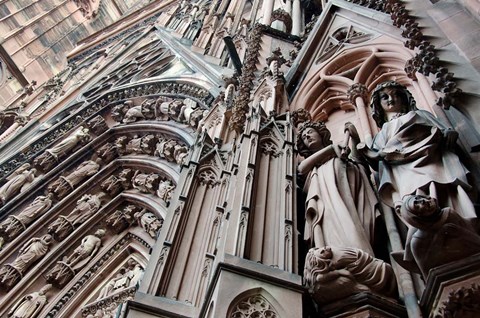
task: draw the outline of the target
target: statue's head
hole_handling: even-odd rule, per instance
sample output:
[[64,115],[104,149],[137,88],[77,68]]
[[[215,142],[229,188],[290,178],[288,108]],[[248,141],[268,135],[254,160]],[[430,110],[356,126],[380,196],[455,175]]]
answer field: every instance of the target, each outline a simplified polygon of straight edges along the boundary
[[41,288],[39,292],[41,295],[45,295],[52,287],[52,285],[51,284],[47,284],[45,285]]
[[317,277],[324,274],[328,273],[332,268],[330,267],[333,254],[331,247],[327,246],[322,248],[311,248],[307,254],[305,262],[304,275],[305,284],[310,288],[314,287],[317,281]]
[[52,236],[49,234],[44,234],[46,235],[42,236],[42,241],[46,244],[48,245],[49,244],[52,242]]
[[104,229],[98,229],[95,233],[94,235],[100,238],[104,236],[106,232]]
[[405,222],[412,226],[419,228],[423,228],[427,224],[437,221],[440,216],[440,209],[436,199],[429,196],[423,195],[405,195],[402,204],[396,208],[397,211]]
[[387,119],[386,112],[391,111],[399,113],[406,113],[409,111],[417,109],[415,101],[413,97],[406,87],[395,81],[387,81],[380,84],[372,91],[370,105],[373,119],[376,121],[377,126],[381,128],[384,123],[388,121]]
[[332,144],[331,137],[331,133],[323,122],[319,122],[305,121],[300,127],[298,131],[296,143],[297,143],[297,148],[299,152],[302,156],[307,157],[316,152],[331,144]]

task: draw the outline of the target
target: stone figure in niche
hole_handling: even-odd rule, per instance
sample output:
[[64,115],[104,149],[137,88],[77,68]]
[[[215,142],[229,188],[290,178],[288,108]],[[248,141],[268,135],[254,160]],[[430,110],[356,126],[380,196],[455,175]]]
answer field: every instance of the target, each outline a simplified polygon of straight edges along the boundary
[[117,151],[116,145],[113,143],[106,143],[96,151],[97,156],[102,159],[102,161],[106,163],[110,163],[112,160],[116,158],[118,154]]
[[49,193],[48,192],[47,196],[39,196],[35,198],[33,202],[24,209],[17,215],[11,215],[7,217],[7,219],[0,224],[0,236],[4,237],[8,241],[10,241],[16,237],[26,229],[36,218],[44,213],[51,207],[52,203],[53,194]]
[[179,116],[181,115],[182,106],[183,108],[185,106],[183,100],[178,99],[171,101],[163,101],[162,99],[158,99],[156,105],[155,104],[156,110],[156,117],[161,120],[171,119],[178,122],[180,120]]
[[161,228],[163,224],[163,220],[159,220],[153,213],[148,211],[144,209],[140,211],[135,213],[134,216],[138,223],[152,238],[156,238],[157,235]]
[[187,146],[181,144],[174,139],[159,139],[158,143],[156,144],[156,148],[154,154],[159,157],[164,158],[170,162],[175,162],[178,164],[184,164],[185,159],[188,155],[189,150]]
[[158,188],[159,182],[160,182],[160,178],[158,174],[150,173],[149,174],[141,173],[138,169],[133,177],[132,184],[133,187],[143,193],[148,193],[155,194],[155,193]]
[[[355,146],[359,141],[359,136],[354,126],[350,123],[346,123],[345,128],[347,138],[343,145],[333,144],[330,138],[330,133],[324,123],[307,121],[301,125],[297,137],[297,146],[300,152],[305,158],[298,167],[299,176],[306,177],[304,189],[307,194],[306,205],[306,215],[305,238],[312,246],[321,248],[327,245],[342,247],[355,247],[373,255],[372,247],[377,200],[363,166],[355,161],[358,157],[355,150]],[[353,147],[350,159],[347,158],[349,135],[352,139]]]
[[128,137],[126,136],[120,136],[122,137],[118,137],[115,141],[115,146],[119,154],[122,155],[126,154],[126,146],[128,141]]
[[130,189],[132,185],[132,181],[133,177],[139,172],[126,168],[128,169],[124,169],[119,173],[118,177],[124,189]]
[[97,115],[91,120],[87,123],[89,128],[94,134],[98,136],[108,130],[108,126],[104,119],[101,115]]
[[99,228],[94,235],[89,235],[82,239],[80,246],[78,246],[70,256],[66,259],[65,263],[69,265],[72,268],[79,268],[79,264],[86,264],[97,252],[101,246],[101,239],[105,234],[105,230]]
[[73,232],[76,228],[82,224],[87,220],[99,210],[102,204],[101,198],[104,196],[104,193],[100,193],[95,195],[89,194],[83,195],[77,202],[76,206],[71,213],[66,216],[60,215],[48,228],[48,232],[53,235],[56,241],[61,241]]
[[179,120],[186,123],[192,127],[197,128],[200,121],[203,118],[204,114],[204,110],[200,108],[196,102],[188,98],[184,100],[184,105],[181,110],[179,117]]
[[60,288],[63,288],[75,275],[83,267],[96,255],[102,244],[102,239],[105,234],[105,229],[99,229],[92,235],[88,235],[82,239],[81,243],[72,253],[69,257],[64,257],[63,260],[57,262],[53,269],[49,271],[45,277],[49,283],[51,283]]
[[80,183],[82,181],[86,178],[92,176],[98,172],[102,161],[99,157],[97,160],[89,160],[82,163],[71,173],[65,177],[65,180],[73,187]]
[[85,179],[97,173],[100,167],[102,161],[99,157],[95,160],[89,160],[82,163],[72,172],[69,175],[60,177],[48,187],[49,192],[53,193],[60,199],[64,197],[68,194],[81,182]]
[[46,293],[52,288],[52,284],[47,284],[41,288],[39,292],[34,292],[23,297],[11,308],[7,314],[7,317],[16,318],[36,318],[39,314],[47,302]]
[[111,111],[111,118],[117,122],[122,122],[124,116],[126,112],[130,105],[134,105],[132,101],[127,101],[123,103],[125,104],[120,104],[113,107]]
[[154,151],[157,140],[155,136],[153,135],[146,135],[141,138],[141,143],[140,145],[142,153],[150,155],[152,155]]
[[46,150],[49,154],[53,156],[57,160],[67,154],[74,148],[79,144],[87,142],[90,138],[89,129],[82,126],[80,126],[77,130],[70,135],[59,143],[52,147]]
[[25,191],[26,188],[28,188],[35,178],[36,169],[30,169],[30,164],[26,164],[21,167],[13,174],[6,179],[8,180],[0,189],[0,200],[2,205],[15,196],[19,193]]
[[134,213],[140,209],[133,205],[129,205],[121,209],[117,210],[105,220],[108,227],[112,229],[116,234],[120,233],[129,227],[135,222]]
[[143,276],[144,271],[142,267],[139,263],[132,259],[129,259],[127,262],[129,270],[127,274],[129,278],[129,283],[127,287],[135,287],[139,281],[140,281]]
[[474,254],[480,253],[480,223],[477,218],[465,218],[449,207],[443,208],[439,207],[436,199],[428,196],[418,195],[408,195],[404,197],[402,205],[396,209],[403,221],[410,226],[404,252],[396,252],[392,254],[397,263],[408,270],[421,273],[426,280],[430,269],[445,264],[465,258]]
[[112,197],[113,197],[120,193],[123,189],[122,183],[120,179],[116,176],[112,175],[103,181],[101,185],[101,189],[107,193]]
[[110,295],[114,292],[114,287],[117,281],[122,280],[127,271],[127,269],[123,267],[119,270],[119,271],[113,278],[109,280],[105,286],[101,289],[97,298],[97,300],[104,298]]
[[187,146],[181,145],[177,145],[176,147],[175,145],[174,154],[175,162],[180,165],[184,164],[186,163],[186,159],[189,153],[189,149]]
[[168,205],[169,202],[173,192],[175,188],[175,185],[169,180],[162,180],[159,184],[157,192],[157,196],[159,197]]
[[153,100],[148,100],[147,98],[141,105],[130,107],[129,108],[126,112],[124,117],[122,121],[124,123],[129,123],[137,121],[138,119],[142,120],[143,119],[150,119],[154,117],[154,109],[153,111],[154,104]]
[[125,146],[125,153],[128,154],[142,154],[141,142],[142,138],[137,135],[134,135],[133,138],[128,141]]
[[437,200],[441,207],[451,207],[465,217],[474,217],[475,213],[472,202],[467,194],[472,190],[471,183],[469,179],[470,174],[453,151],[458,135],[456,131],[446,127],[441,123],[429,112],[417,109],[413,98],[409,91],[402,85],[392,80],[378,85],[372,93],[371,103],[372,115],[381,130],[374,138],[372,148],[368,149],[365,145],[359,145],[359,150],[366,155],[374,169],[378,169],[379,177],[378,191],[382,201],[392,207],[406,195],[412,194],[429,195]]
[[47,234],[40,238],[32,238],[20,249],[18,255],[15,260],[11,263],[3,265],[0,269],[0,285],[9,290],[21,280],[24,274],[36,261],[44,256],[49,250],[49,245],[51,244],[52,238],[49,234]]
[[396,290],[396,282],[394,273],[392,267],[388,264],[378,259],[374,258],[360,249],[343,247],[333,247],[328,246],[320,248],[313,248],[309,250],[306,259],[304,273],[304,277],[306,285],[310,293],[318,304],[322,304],[345,298],[363,291],[367,291],[377,293],[389,297],[394,297]]

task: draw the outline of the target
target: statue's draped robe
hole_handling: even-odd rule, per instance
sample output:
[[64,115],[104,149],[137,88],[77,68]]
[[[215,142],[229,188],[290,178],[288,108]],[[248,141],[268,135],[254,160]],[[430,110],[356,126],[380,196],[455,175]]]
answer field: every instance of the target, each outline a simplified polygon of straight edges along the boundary
[[[442,124],[437,121],[433,115],[426,111],[415,110],[385,123],[380,132],[374,137],[372,150],[383,152],[386,156],[379,164],[379,181],[378,190],[381,200],[390,206],[394,206],[393,193],[398,193],[399,200],[408,194],[415,194],[417,189],[424,187],[424,191],[428,192],[428,187],[432,182],[447,189],[448,195],[439,197],[434,193],[427,193],[437,199],[444,206],[451,206],[456,209],[455,202],[459,200],[454,198],[459,190],[457,186],[466,191],[471,189],[468,180],[469,171],[463,165],[455,153],[442,149],[443,137]],[[468,217],[474,217],[473,205],[467,209],[462,208],[456,210]]]
[[318,167],[314,167],[308,175],[305,190],[307,194],[305,239],[309,240],[316,247],[328,246],[343,247],[355,247],[373,255],[371,244],[373,240],[375,215],[377,200],[363,167],[350,161],[345,162],[339,158],[332,158]]

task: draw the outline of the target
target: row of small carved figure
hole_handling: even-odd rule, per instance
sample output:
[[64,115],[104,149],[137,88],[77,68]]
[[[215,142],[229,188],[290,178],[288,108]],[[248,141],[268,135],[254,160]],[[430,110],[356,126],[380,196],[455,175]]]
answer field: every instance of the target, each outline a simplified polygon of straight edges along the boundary
[[[141,154],[154,155],[165,159],[170,162],[174,162],[178,164],[183,164],[188,154],[188,147],[174,139],[161,136],[156,136],[152,134],[142,136],[134,135],[133,137],[125,136],[118,137],[114,143],[108,143],[99,148],[96,152],[98,156],[106,163],[110,162],[119,155],[136,154]],[[80,126],[76,131],[56,145],[48,149],[34,160],[34,164],[35,168],[41,171],[48,171],[60,162],[60,160],[72,153],[72,150],[79,145],[83,145],[90,140],[89,129]]]
[[[4,289],[8,291],[19,282],[30,267],[49,252],[49,248],[53,239],[60,242],[70,235],[82,224],[92,217],[100,208],[102,204],[102,198],[104,194],[89,194],[85,195],[79,200],[74,210],[69,214],[65,216],[61,215],[48,227],[48,233],[40,237],[32,238],[20,249],[16,258],[12,263],[4,264],[0,269],[0,286]],[[146,210],[133,205],[129,205],[116,211],[105,220],[106,225],[116,234],[120,233],[129,227],[138,224],[151,238],[156,238],[163,224],[163,220],[159,219],[155,214]],[[81,253],[81,249],[77,248],[71,256],[61,261],[68,264],[70,268],[79,269],[87,262],[82,262],[81,266],[72,267],[85,258],[87,254],[93,256],[96,251],[100,246],[100,239],[105,234],[105,230],[100,229],[95,234],[96,239],[89,235],[86,239],[82,240],[82,248],[88,248],[91,253]],[[16,225],[20,225],[17,218],[10,218],[1,224],[2,230]],[[54,279],[51,282],[64,285],[56,281],[59,279]],[[90,246],[93,239],[95,246]],[[45,201],[50,200],[46,197]]]
[[[47,302],[47,293],[54,286],[61,288],[75,276],[77,272],[95,256],[102,245],[102,238],[105,234],[105,230],[99,229],[92,235],[88,235],[83,238],[80,245],[76,247],[71,255],[58,262],[55,266],[46,276],[48,284],[44,285],[39,291],[28,294],[23,297],[12,306],[7,314],[8,317],[25,318],[36,318]],[[127,295],[132,295],[136,289],[138,283],[141,279],[143,274],[143,269],[141,265],[133,259],[129,259],[123,267],[101,288],[97,296],[97,300],[104,300],[90,305],[85,306],[85,312],[94,308],[98,311],[113,310],[122,302],[126,300],[121,297],[124,291],[128,291]],[[108,305],[110,308],[105,308],[101,305]],[[45,240],[45,236],[38,240]],[[109,298],[111,301],[104,301]]]
[[145,99],[140,105],[136,105],[132,100],[128,100],[113,107],[111,112],[111,116],[116,122],[129,123],[135,122],[139,120],[153,119],[162,120],[173,120],[177,122],[187,124],[194,128],[198,127],[200,120],[204,117],[206,110],[202,109],[196,102],[189,98],[183,99],[168,100],[164,97],[160,97],[156,99]]
[[143,136],[134,135],[133,137],[124,136],[118,137],[115,141],[114,145],[105,145],[96,152],[101,156],[105,156],[100,152],[109,148],[115,147],[117,153],[121,155],[134,154],[143,155],[141,154],[154,155],[171,162],[179,164],[179,165],[184,164],[189,153],[189,148],[185,145],[174,139],[148,134]]
[[108,193],[112,197],[124,190],[127,190],[133,188],[143,193],[157,195],[167,206],[176,187],[172,181],[155,173],[144,173],[139,170],[127,169],[122,170],[119,174],[109,176],[101,185],[101,188]]
[[[64,177],[59,178],[49,186],[49,193],[45,196],[39,196],[21,212],[17,215],[10,215],[5,221],[0,224],[0,240],[3,246],[5,241],[11,241],[24,231],[27,227],[33,223],[35,219],[44,214],[52,206],[54,197],[62,197],[71,192],[76,184],[77,184],[86,177],[96,173],[99,168],[99,164],[95,161],[90,160],[80,165],[76,170]],[[112,197],[120,193],[121,191],[133,188],[141,192],[157,195],[167,206],[169,202],[175,187],[172,181],[153,173],[143,173],[139,170],[125,169],[116,175],[111,176],[102,182],[101,188]],[[105,194],[103,192],[97,195],[85,195],[77,202],[77,206],[68,217],[61,216],[48,230],[53,230],[56,240],[63,240],[77,225],[82,223],[100,208],[102,198]]]

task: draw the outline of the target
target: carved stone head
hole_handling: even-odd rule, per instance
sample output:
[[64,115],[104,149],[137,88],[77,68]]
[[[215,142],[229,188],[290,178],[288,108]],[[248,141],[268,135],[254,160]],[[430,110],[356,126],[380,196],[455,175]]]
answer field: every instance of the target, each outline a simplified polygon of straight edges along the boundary
[[383,90],[387,89],[391,91],[396,91],[396,92],[401,100],[404,107],[399,111],[402,113],[406,113],[409,111],[416,110],[416,104],[414,99],[412,95],[406,88],[406,87],[395,81],[385,81],[387,82],[380,83],[374,90],[371,95],[370,107],[371,107],[372,116],[375,121],[377,126],[381,128],[384,123],[388,121],[384,110],[382,106],[382,95],[386,92]]
[[323,122],[314,122],[308,121],[300,126],[297,136],[297,148],[299,152],[302,156],[307,157],[319,150],[331,144],[332,144],[330,131],[328,130]]

